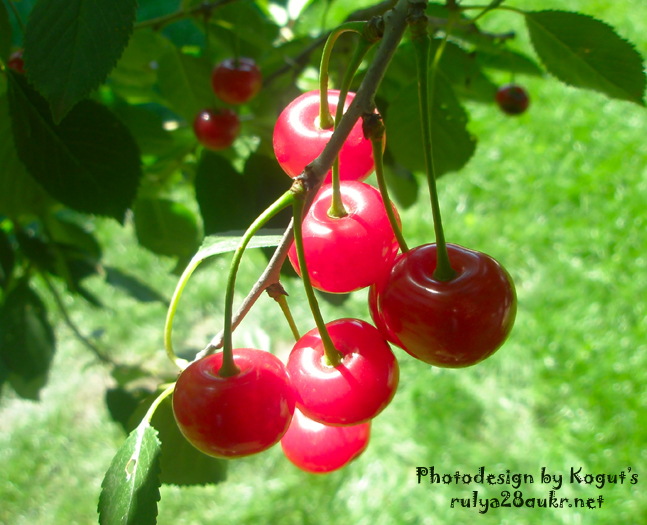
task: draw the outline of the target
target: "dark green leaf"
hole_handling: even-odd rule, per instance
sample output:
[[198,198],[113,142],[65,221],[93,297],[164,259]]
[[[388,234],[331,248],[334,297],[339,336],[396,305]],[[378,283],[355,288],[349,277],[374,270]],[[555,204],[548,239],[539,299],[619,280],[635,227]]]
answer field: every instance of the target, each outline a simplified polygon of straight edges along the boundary
[[9,380],[19,395],[37,400],[40,388],[45,384],[55,349],[55,337],[51,326],[48,321],[46,308],[40,298],[30,287],[27,281],[23,281],[8,294],[0,310],[0,359],[10,373]]
[[[242,237],[239,235],[233,235],[231,236],[212,236],[206,237],[198,253],[194,256],[194,260],[200,259],[201,260],[218,254],[235,251],[239,244]],[[260,230],[249,242],[246,249],[262,247],[277,247],[282,238],[282,235],[272,234],[272,231]]]
[[5,3],[0,3],[0,59],[6,64],[10,54],[12,38],[12,29],[8,13],[4,4]]
[[419,184],[417,178],[408,170],[399,164],[394,162],[389,164],[384,165],[384,173],[386,182],[392,196],[400,208],[407,208],[414,204],[417,200]]
[[5,288],[12,275],[15,261],[14,252],[9,238],[4,230],[0,229],[0,287]]
[[514,73],[536,76],[541,76],[545,73],[536,62],[527,56],[521,53],[503,48],[499,52],[479,50],[475,52],[476,60],[481,67],[507,71]]
[[132,36],[121,58],[110,75],[108,82],[115,93],[133,103],[151,102],[161,100],[160,96],[153,89],[157,81],[157,70],[161,56],[172,48],[172,44],[157,32],[145,29],[136,31]]
[[41,185],[37,183],[27,171],[23,163],[19,160],[14,143],[13,132],[9,115],[9,102],[6,94],[0,97],[0,213],[16,220],[24,215],[38,215],[43,214],[47,207],[54,202]]
[[36,268],[46,270],[52,273],[56,273],[56,257],[53,248],[40,234],[36,228],[28,227],[24,229],[19,229],[15,232],[16,240],[18,241],[21,252]]
[[111,417],[114,421],[122,425],[127,434],[129,431],[128,423],[142,401],[152,393],[148,390],[142,389],[131,391],[121,387],[106,390],[106,404]]
[[[451,171],[459,170],[468,162],[475,150],[476,141],[467,130],[467,115],[455,96],[451,87],[441,76],[437,78],[431,118],[432,126],[432,144],[435,168],[437,177]],[[425,172],[425,168],[419,111],[417,83],[413,82],[402,89],[398,97],[390,103],[385,119],[387,139],[387,148],[401,165],[414,172]]]
[[50,104],[54,121],[58,123],[73,106],[102,84],[121,56],[131,34],[136,17],[137,0],[113,0],[109,3],[99,0],[70,0],[63,2],[56,0],[37,0],[30,14],[25,31],[25,66],[31,81]]
[[158,156],[164,154],[173,147],[173,139],[170,133],[163,128],[163,120],[162,116],[142,106],[137,106],[126,104],[119,104],[112,108],[117,117],[126,125],[136,141],[142,155],[154,155]]
[[644,105],[643,96],[646,82],[642,58],[633,45],[617,35],[612,27],[603,22],[583,14],[558,11],[525,12],[526,22],[533,46],[547,70],[564,83],[577,87],[595,90],[612,97]]
[[197,168],[195,183],[196,198],[199,205],[204,224],[205,236],[232,230],[246,230],[256,216],[253,212],[254,197],[246,180],[241,174],[237,172],[226,158],[204,149]]
[[102,252],[101,246],[93,234],[88,231],[78,216],[69,210],[63,209],[47,217],[47,231],[53,241],[66,246],[73,247],[77,250],[83,252],[97,261],[101,258]]
[[21,75],[9,73],[11,81],[9,90],[10,112],[18,155],[33,177],[54,197],[74,210],[113,217],[121,222],[135,197],[141,174],[139,151],[127,128],[104,106],[89,100],[80,101],[58,126],[53,123],[45,100],[37,94]]
[[148,376],[148,374],[140,368],[136,366],[120,365],[116,365],[113,369],[111,373],[112,376],[118,384],[118,385],[122,387],[133,381],[143,378]]
[[114,267],[105,267],[106,275],[106,282],[125,291],[134,298],[142,302],[160,302],[167,305],[169,301],[156,291],[144,283]]
[[173,47],[160,58],[158,73],[158,83],[160,92],[168,104],[169,108],[185,119],[188,123],[192,124],[197,114],[204,109],[215,107],[215,96],[211,87],[211,80],[212,63],[205,57],[200,58],[185,54]]
[[159,485],[160,463],[159,459],[161,451],[157,431],[143,421],[130,435],[114,457],[102,483],[102,489],[98,506],[100,525],[155,525],[158,511],[156,503],[160,500]]
[[138,199],[134,206],[134,221],[139,244],[160,255],[186,257],[194,254],[199,245],[198,230],[195,216],[190,210],[180,203],[162,199]]
[[[254,203],[253,212],[255,216],[259,215],[289,189],[293,181],[282,169],[275,157],[270,157],[253,152],[246,161],[243,174],[251,191],[250,197],[254,197]],[[265,228],[286,228],[292,216],[291,206],[275,216],[266,223]]]

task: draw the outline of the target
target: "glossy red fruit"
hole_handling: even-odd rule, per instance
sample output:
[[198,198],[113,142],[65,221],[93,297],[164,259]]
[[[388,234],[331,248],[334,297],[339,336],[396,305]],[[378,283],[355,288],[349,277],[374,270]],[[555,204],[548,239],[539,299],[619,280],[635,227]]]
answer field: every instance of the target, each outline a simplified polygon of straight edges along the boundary
[[193,125],[195,134],[198,141],[206,147],[213,150],[222,150],[231,146],[239,134],[240,128],[240,123],[237,115],[232,110],[228,109],[215,110],[213,109],[205,109],[198,114],[195,119]]
[[357,425],[368,421],[378,415],[390,402],[395,394],[399,379],[399,367],[394,355],[381,334],[370,324],[358,319],[340,319],[325,325],[335,346],[343,355],[341,364],[335,367],[326,364],[322,340],[317,329],[311,330],[296,343],[288,359],[287,369],[297,392],[297,407],[309,418],[328,425]]
[[436,266],[436,244],[426,244],[398,256],[389,276],[371,288],[369,294],[369,308],[373,319],[380,332],[391,342],[401,347],[412,356],[435,366],[455,368],[473,365],[493,354],[504,342],[512,329],[517,307],[515,287],[509,274],[500,264],[488,255],[453,244],[447,244],[450,261],[457,274],[451,281],[441,282],[432,277]]
[[214,93],[223,101],[229,104],[242,104],[249,101],[257,95],[262,86],[262,73],[253,59],[240,57],[237,62],[232,58],[224,60],[213,69],[211,80]]
[[[346,293],[369,286],[381,278],[390,270],[398,250],[398,244],[387,217],[382,199],[378,190],[371,186],[358,181],[342,181],[341,186],[342,201],[349,215],[342,218],[330,218],[327,213],[331,205],[332,185],[323,186],[304,219],[302,229],[306,263],[313,287],[331,293]],[[301,274],[294,242],[288,253],[290,261],[299,275]]]
[[499,88],[496,95],[496,102],[504,113],[511,115],[518,115],[526,111],[529,105],[529,97],[526,91],[520,86],[512,84],[507,84]]
[[296,466],[302,470],[312,473],[327,473],[340,469],[362,454],[367,447],[370,437],[371,421],[359,425],[339,427],[321,424],[305,416],[300,410],[296,409],[293,419],[287,432],[281,440],[281,446],[286,457]]
[[25,73],[24,64],[22,56],[24,51],[25,50],[21,49],[11,54],[9,59],[6,65],[11,69],[19,73],[23,74]]
[[[323,150],[333,133],[333,129],[322,129],[318,126],[320,101],[319,91],[311,91],[300,96],[291,102],[280,115],[275,126],[273,138],[274,151],[280,165],[289,176],[296,177],[301,174],[306,165],[313,161]],[[352,129],[340,152],[340,180],[364,180],[374,169],[374,164],[371,141],[364,138],[361,118]],[[328,98],[331,114],[335,114],[339,98],[339,90],[328,90]],[[355,93],[348,93],[345,105],[346,110],[354,98]],[[331,172],[329,172],[325,182],[331,182]]]
[[219,377],[218,372],[222,364],[222,353],[213,354],[191,364],[179,376],[173,395],[173,409],[178,426],[188,441],[201,451],[211,456],[223,458],[234,458],[254,454],[267,449],[279,441],[288,429],[295,409],[295,391],[283,363],[276,357],[268,352],[247,348],[233,349],[234,362],[241,369],[239,374],[229,377]]

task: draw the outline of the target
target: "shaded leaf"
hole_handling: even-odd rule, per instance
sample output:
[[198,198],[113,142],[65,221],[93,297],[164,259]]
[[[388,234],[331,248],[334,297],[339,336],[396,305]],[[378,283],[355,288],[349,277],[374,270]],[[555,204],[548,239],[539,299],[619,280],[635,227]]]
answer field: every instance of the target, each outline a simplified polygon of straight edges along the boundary
[[56,0],[37,0],[30,14],[25,31],[25,66],[31,81],[50,104],[54,121],[58,123],[76,103],[85,98],[104,81],[119,59],[130,37],[136,17],[137,0],[113,0],[108,3],[98,0],[70,0],[63,2]]
[[10,373],[9,380],[19,395],[31,399],[38,399],[38,392],[46,382],[50,366],[55,350],[55,339],[53,330],[47,318],[47,310],[41,299],[30,287],[27,281],[22,280],[6,297],[4,303],[0,309],[0,359]]
[[400,208],[407,208],[414,204],[417,200],[419,186],[417,178],[408,170],[398,163],[392,161],[384,164],[384,172],[385,178],[389,192]]
[[113,368],[111,374],[112,376],[118,384],[118,385],[122,387],[131,382],[144,377],[148,377],[148,375],[145,371],[140,368],[136,366],[122,365],[118,365]]
[[182,117],[191,125],[197,114],[204,109],[215,107],[215,96],[211,87],[211,80],[212,63],[205,57],[200,58],[182,53],[177,48],[173,48],[160,58],[158,73],[158,83],[160,92],[168,104],[169,108]]
[[128,128],[137,143],[142,155],[163,155],[174,146],[173,139],[170,133],[163,128],[163,119],[161,115],[150,110],[143,106],[138,106],[126,104],[118,104],[113,107],[113,110],[116,115]]
[[167,305],[169,301],[158,292],[136,278],[127,274],[116,268],[112,267],[104,267],[106,274],[106,282],[125,291],[134,298],[142,302],[160,302]]
[[577,87],[595,90],[603,93],[610,97],[626,100],[642,105],[646,81],[643,69],[643,60],[632,44],[618,36],[612,27],[603,22],[583,14],[559,11],[525,12],[526,24],[528,28],[533,46],[547,70],[562,82]]
[[131,418],[144,398],[148,397],[152,393],[144,389],[139,389],[132,391],[127,390],[121,387],[106,390],[106,404],[111,417],[113,420],[121,425],[127,434],[131,429],[128,424]]
[[195,183],[196,198],[199,205],[204,225],[205,235],[234,230],[244,230],[249,226],[256,216],[253,212],[254,198],[251,194],[249,185],[244,177],[234,169],[230,162],[225,157],[207,150],[203,150],[196,172]]
[[489,51],[479,50],[475,52],[476,60],[478,64],[482,67],[515,73],[536,76],[542,76],[544,73],[543,69],[533,60],[529,57],[521,53],[504,48],[499,51]]
[[71,208],[83,212],[113,217],[121,222],[135,197],[141,174],[139,151],[127,129],[107,108],[93,101],[85,100],[76,105],[59,125],[54,124],[45,101],[22,76],[9,72],[10,83],[9,92],[10,112],[18,156],[35,179],[54,197]]
[[102,483],[102,489],[98,504],[99,520],[100,525],[155,525],[158,511],[157,503],[160,499],[159,482],[160,464],[159,460],[161,449],[156,430],[143,421],[129,436],[114,457]]
[[[455,96],[451,87],[442,77],[437,77],[432,116],[432,143],[434,163],[437,177],[449,172],[461,169],[473,155],[476,147],[476,140],[467,130],[467,115]],[[425,172],[425,168],[418,100],[417,83],[413,82],[401,90],[399,96],[390,103],[385,119],[387,134],[387,148],[393,155],[396,161],[406,168],[414,172]]]
[[0,3],[0,58],[6,65],[10,54],[12,38],[12,29],[7,10],[4,3]]
[[10,240],[5,231],[0,228],[0,287],[5,288],[12,275],[15,262],[15,255]]
[[137,199],[133,210],[136,232],[139,244],[157,254],[169,256],[187,257],[193,255],[199,245],[198,230],[195,216],[190,210],[180,203],[163,199]]
[[[249,197],[254,199],[253,215],[258,216],[273,203],[291,187],[293,180],[283,171],[275,157],[270,157],[254,152],[246,161],[243,174],[250,189]],[[292,208],[288,206],[268,221],[264,227],[269,228],[286,228],[292,216]]]

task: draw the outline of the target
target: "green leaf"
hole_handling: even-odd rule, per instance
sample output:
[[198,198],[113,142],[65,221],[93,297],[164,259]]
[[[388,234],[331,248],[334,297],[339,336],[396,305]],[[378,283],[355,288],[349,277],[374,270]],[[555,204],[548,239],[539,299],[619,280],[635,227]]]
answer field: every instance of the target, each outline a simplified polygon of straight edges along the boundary
[[[476,140],[467,130],[467,115],[455,96],[451,87],[441,76],[436,81],[435,96],[433,102],[432,121],[432,143],[434,163],[437,177],[451,171],[457,171],[465,165],[474,153],[476,146]],[[399,96],[392,101],[385,117],[387,141],[387,148],[393,155],[396,161],[410,171],[425,173],[425,167],[419,111],[417,83],[413,82],[401,90]]]
[[106,274],[106,282],[113,286],[121,289],[125,291],[132,297],[142,302],[160,302],[167,305],[170,301],[164,297],[158,292],[134,277],[129,275],[114,267],[104,267]]
[[0,3],[0,59],[6,64],[10,54],[12,39],[12,29],[7,10],[4,3]]
[[132,432],[114,457],[102,483],[102,489],[98,504],[99,520],[100,525],[155,525],[158,511],[157,503],[160,499],[159,485],[160,461],[159,461],[161,450],[156,430],[144,421]]
[[15,255],[9,238],[4,230],[0,229],[0,287],[5,289],[12,275],[15,261]]
[[108,410],[112,419],[121,425],[127,434],[131,429],[128,424],[131,418],[143,400],[151,394],[150,390],[138,389],[131,391],[121,387],[106,390],[106,397],[105,399]]
[[125,126],[104,106],[89,100],[80,101],[59,125],[54,124],[45,101],[22,76],[10,73],[9,106],[18,156],[28,169],[30,173],[53,197],[74,210],[113,217],[122,223],[125,212],[135,198],[141,175],[141,168],[138,148]]
[[206,57],[196,57],[182,53],[177,48],[173,48],[160,58],[158,73],[158,84],[160,92],[168,104],[169,108],[185,119],[188,123],[192,124],[197,114],[204,109],[215,107],[215,96],[211,87],[211,77],[212,65]]
[[161,97],[153,90],[157,82],[157,70],[161,56],[172,48],[172,44],[157,32],[147,29],[143,29],[135,32],[132,36],[121,58],[109,76],[108,83],[115,93],[132,103],[138,103],[156,101],[161,101]]
[[136,141],[142,155],[153,155],[158,156],[163,155],[174,146],[173,138],[170,133],[163,128],[163,119],[161,115],[142,106],[138,106],[127,104],[118,104],[112,108],[117,117],[125,124]]
[[536,62],[527,56],[521,53],[503,48],[499,51],[494,52],[492,51],[479,50],[475,52],[476,60],[481,67],[495,69],[509,72],[534,76],[541,76],[545,73]]
[[618,36],[612,27],[603,22],[583,14],[558,11],[525,12],[526,22],[534,48],[547,70],[562,82],[577,87],[599,91],[610,97],[630,101],[640,105],[644,105],[643,97],[646,81],[643,69],[643,60],[632,44]]
[[32,399],[38,399],[38,392],[46,382],[50,366],[55,350],[55,337],[51,326],[48,321],[46,308],[39,296],[30,287],[27,281],[23,279],[6,297],[4,303],[0,309],[0,360],[10,373],[9,380],[19,395]]
[[0,97],[0,213],[17,220],[24,215],[41,215],[54,201],[47,193],[40,184],[36,182],[19,159],[14,143],[13,132],[9,115],[9,103],[6,93]]
[[193,213],[183,205],[177,202],[163,199],[138,199],[134,206],[134,221],[139,244],[155,253],[168,256],[189,257],[194,254],[199,245],[197,222]]
[[384,172],[385,178],[388,188],[399,208],[408,208],[414,204],[417,200],[419,186],[417,178],[408,170],[399,164],[394,162],[389,164],[384,164]]
[[230,162],[223,156],[204,149],[196,171],[195,184],[196,197],[203,219],[205,235],[211,235],[217,233],[234,230],[245,230],[253,221],[256,216],[253,212],[254,198],[251,194],[249,185],[244,177],[234,169]]
[[[243,174],[250,189],[250,205],[253,197],[253,216],[258,216],[272,204],[291,187],[293,180],[283,170],[274,156],[271,158],[263,154],[253,153],[247,159],[244,167]],[[288,207],[280,212],[267,222],[264,227],[269,228],[286,228],[292,216],[292,209]]]
[[[235,235],[229,236],[221,235],[219,236],[212,236],[206,237],[198,252],[193,259],[196,260],[202,260],[215,255],[235,251],[242,239],[242,235]],[[282,238],[281,234],[276,233],[272,230],[265,230],[261,229],[249,242],[246,249],[269,247],[274,247],[278,246]]]
[[49,101],[54,121],[59,123],[72,107],[102,84],[121,56],[131,34],[136,17],[137,0],[113,0],[107,3],[100,0],[70,0],[63,2],[56,0],[37,0],[30,14],[25,31],[25,68],[29,73],[30,80],[41,94]]

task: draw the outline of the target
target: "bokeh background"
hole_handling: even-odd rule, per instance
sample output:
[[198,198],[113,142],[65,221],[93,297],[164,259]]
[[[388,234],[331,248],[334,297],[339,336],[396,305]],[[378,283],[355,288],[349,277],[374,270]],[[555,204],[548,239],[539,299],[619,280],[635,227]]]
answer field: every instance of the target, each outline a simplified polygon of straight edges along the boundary
[[[278,446],[258,456],[230,462],[228,480],[218,485],[184,488],[162,485],[158,524],[463,524],[477,522],[487,524],[639,524],[647,522],[647,282],[647,111],[637,105],[566,87],[552,78],[517,78],[532,96],[529,111],[518,118],[505,117],[494,105],[467,103],[471,130],[479,139],[478,150],[465,169],[438,181],[447,240],[493,255],[509,270],[517,286],[519,308],[515,327],[505,346],[479,366],[461,370],[434,369],[395,349],[401,368],[400,386],[392,404],[373,423],[371,445],[361,457],[341,471],[324,476],[307,475],[290,465]],[[105,392],[115,384],[109,373],[84,349],[51,307],[51,320],[57,323],[58,347],[49,381],[38,402],[21,400],[7,387],[0,398],[0,523],[4,525],[81,524],[97,522],[96,507],[103,475],[126,435],[106,409]],[[154,303],[143,305],[98,279],[87,281],[88,288],[110,307],[96,311],[78,299],[67,298],[73,320],[87,331],[102,330],[101,342],[119,362],[145,363],[150,370],[169,370],[161,343],[166,306]],[[451,498],[498,497],[512,486],[418,484],[417,466],[433,467],[440,473],[504,472],[533,474],[535,483],[521,485],[522,497],[548,498],[549,486],[540,484],[539,469],[563,475],[564,483],[556,497],[605,498],[601,508],[498,508],[481,515],[477,509],[450,508]],[[228,256],[218,259],[193,277],[182,298],[175,323],[175,345],[187,352],[199,350],[221,326]],[[174,262],[138,247],[132,225],[97,219],[95,232],[105,249],[104,262],[123,266],[169,298],[175,286]],[[647,56],[647,2],[639,0],[565,2],[510,0],[509,5],[523,9],[575,9],[606,21]],[[291,335],[274,302],[264,295],[234,335],[235,345],[265,348],[284,358],[291,347]],[[417,204],[401,212],[404,232],[410,246],[433,241],[428,193],[422,183]],[[322,301],[325,319],[354,316],[369,320],[365,291],[359,291],[339,306]],[[570,467],[592,474],[638,473],[638,484],[571,485]],[[521,17],[511,12],[487,16],[484,29],[518,31],[515,46],[531,53]],[[284,282],[298,326],[303,333],[313,326],[300,281],[290,278]],[[245,256],[237,285],[240,300],[263,270],[266,258],[256,249]],[[140,19],[174,9],[174,2],[143,2]]]

